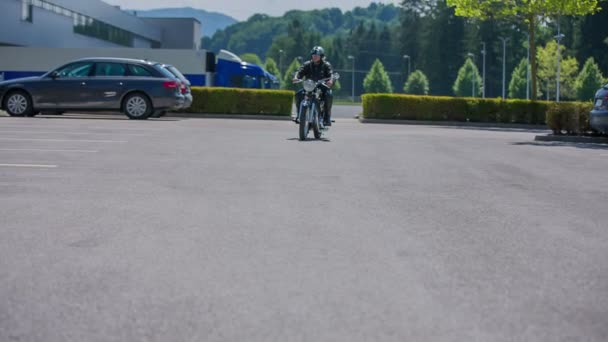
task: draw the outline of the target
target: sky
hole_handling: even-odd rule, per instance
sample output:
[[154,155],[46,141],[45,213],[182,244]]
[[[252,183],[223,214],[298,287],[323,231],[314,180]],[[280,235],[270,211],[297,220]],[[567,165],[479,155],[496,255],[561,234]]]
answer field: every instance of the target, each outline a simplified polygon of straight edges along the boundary
[[[305,0],[303,1],[289,0],[194,0],[102,0],[112,5],[118,5],[125,9],[130,9],[143,10],[157,8],[180,7],[191,7],[201,9],[212,12],[219,12],[230,16],[240,21],[244,21],[252,15],[256,13],[263,13],[272,16],[281,16],[287,11],[294,9],[307,10],[335,7],[339,8],[343,11],[351,10],[355,7],[366,7],[373,1],[365,0]],[[374,2],[387,4],[389,3],[398,4],[400,0],[382,0]]]

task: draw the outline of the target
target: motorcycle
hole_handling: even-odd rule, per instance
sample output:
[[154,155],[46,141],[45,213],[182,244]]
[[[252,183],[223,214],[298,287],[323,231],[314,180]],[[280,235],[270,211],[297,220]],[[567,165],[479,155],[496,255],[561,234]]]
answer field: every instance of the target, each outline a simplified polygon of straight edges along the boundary
[[303,83],[303,87],[305,92],[304,97],[298,110],[297,116],[295,121],[299,123],[299,140],[306,140],[311,127],[313,131],[315,139],[321,139],[323,132],[329,131],[329,128],[323,124],[325,115],[325,99],[324,99],[322,87],[330,88],[324,83],[331,79],[335,80],[339,79],[339,73],[334,73],[331,77],[315,81],[309,79],[297,81],[293,83]]

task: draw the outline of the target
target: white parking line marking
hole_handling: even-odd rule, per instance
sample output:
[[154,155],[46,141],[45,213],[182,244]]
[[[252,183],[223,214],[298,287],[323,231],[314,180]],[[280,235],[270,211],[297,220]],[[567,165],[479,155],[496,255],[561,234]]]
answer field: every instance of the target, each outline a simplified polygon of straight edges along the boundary
[[55,168],[58,166],[56,165],[46,165],[28,164],[0,164],[0,167],[22,167],[41,168]]
[[47,129],[99,129],[110,130],[114,132],[124,131],[149,132],[161,132],[165,130],[158,128],[130,128],[126,127],[94,126],[89,127],[87,126],[59,126],[47,125],[41,126],[33,125],[27,124],[29,125],[0,125],[1,129],[27,129],[31,128],[38,129],[36,128]]
[[47,139],[25,138],[5,138],[1,137],[0,140],[24,141],[38,141],[59,142],[82,142],[103,143],[125,143],[129,141],[111,140],[90,140],[68,139]]
[[44,152],[65,152],[86,153],[96,153],[99,151],[95,150],[84,150],[64,149],[23,149],[25,148],[20,149],[0,148],[0,151],[23,151]]
[[89,132],[64,132],[42,131],[25,131],[11,130],[1,131],[0,129],[0,132],[5,133],[24,133],[47,134],[63,134],[86,135],[109,135],[116,134],[134,136],[146,136],[145,134],[133,133],[111,133]]

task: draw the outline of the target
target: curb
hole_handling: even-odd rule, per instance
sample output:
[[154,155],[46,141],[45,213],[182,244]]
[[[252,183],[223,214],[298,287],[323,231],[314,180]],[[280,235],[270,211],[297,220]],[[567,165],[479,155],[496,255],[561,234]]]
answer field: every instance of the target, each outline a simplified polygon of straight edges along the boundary
[[593,144],[591,143],[600,144],[608,144],[608,137],[603,137],[581,136],[571,136],[549,135],[540,135],[535,137],[535,141],[563,142],[576,143],[586,143]]
[[274,120],[287,121],[291,120],[291,116],[283,115],[270,115],[248,114],[220,114],[198,113],[167,113],[166,117],[196,118],[215,119],[231,119],[254,120]]
[[538,130],[547,131],[549,130],[546,125],[520,124],[508,124],[494,123],[472,122],[441,121],[406,120],[392,119],[373,119],[359,118],[359,122],[363,123],[380,124],[389,124],[412,125],[446,126],[469,127],[501,128],[518,129]]

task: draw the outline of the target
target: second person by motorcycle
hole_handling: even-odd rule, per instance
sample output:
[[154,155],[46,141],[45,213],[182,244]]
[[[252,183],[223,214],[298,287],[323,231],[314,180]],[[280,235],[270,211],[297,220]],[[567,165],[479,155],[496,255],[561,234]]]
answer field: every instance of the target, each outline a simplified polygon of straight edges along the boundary
[[[333,80],[331,77],[333,73],[331,64],[325,60],[324,49],[320,46],[316,46],[310,51],[311,59],[303,64],[295,74],[293,81],[296,82],[305,77],[314,81],[318,81],[323,79],[330,78],[326,82],[327,88],[323,87],[323,95],[325,99],[325,107],[324,126],[331,126],[331,113],[333,98],[331,88],[333,85]],[[296,110],[299,110],[300,106],[305,94],[303,89],[296,93]]]

